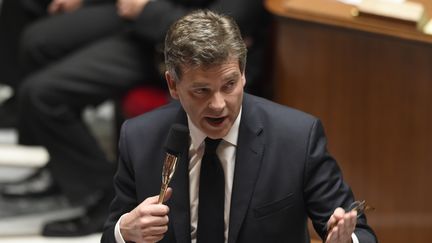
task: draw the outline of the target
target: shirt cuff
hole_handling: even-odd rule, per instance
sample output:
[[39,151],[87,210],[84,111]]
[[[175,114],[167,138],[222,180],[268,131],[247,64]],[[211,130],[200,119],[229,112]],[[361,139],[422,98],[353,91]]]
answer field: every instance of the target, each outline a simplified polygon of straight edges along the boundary
[[[123,214],[119,219],[116,224],[114,230],[114,234],[116,242],[117,243],[126,243],[122,235],[121,236],[120,227],[120,223],[122,219],[126,214]],[[358,243],[358,241],[356,242]]]
[[352,239],[352,243],[359,243],[359,241],[356,235],[354,234],[356,233],[352,233],[351,237]]

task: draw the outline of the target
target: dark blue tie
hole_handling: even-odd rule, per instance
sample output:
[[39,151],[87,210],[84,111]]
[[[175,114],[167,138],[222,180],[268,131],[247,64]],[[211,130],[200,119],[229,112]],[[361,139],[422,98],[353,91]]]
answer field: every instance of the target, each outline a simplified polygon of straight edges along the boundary
[[198,221],[197,232],[197,243],[224,243],[224,206],[225,186],[224,173],[219,159],[216,153],[216,150],[221,140],[221,139],[216,140],[207,138],[205,140],[205,151],[202,159],[201,166],[199,192]]

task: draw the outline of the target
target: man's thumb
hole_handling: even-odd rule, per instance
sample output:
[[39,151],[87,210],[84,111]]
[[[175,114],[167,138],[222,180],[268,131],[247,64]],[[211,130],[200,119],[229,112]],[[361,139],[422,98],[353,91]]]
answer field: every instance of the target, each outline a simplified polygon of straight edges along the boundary
[[168,187],[166,192],[165,195],[164,199],[164,203],[168,201],[172,195],[172,188],[170,187]]

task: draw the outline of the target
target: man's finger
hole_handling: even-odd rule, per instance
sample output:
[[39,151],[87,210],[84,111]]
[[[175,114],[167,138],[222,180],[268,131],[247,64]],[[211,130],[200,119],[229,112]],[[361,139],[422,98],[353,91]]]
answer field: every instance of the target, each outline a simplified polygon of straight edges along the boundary
[[338,220],[343,218],[345,214],[345,210],[343,208],[339,207],[337,208],[336,208],[333,214]]
[[170,187],[168,187],[166,193],[165,192],[164,202],[167,202],[170,198],[172,194],[172,188]]
[[158,194],[157,196],[153,196],[145,199],[142,203],[143,204],[149,205],[152,204],[157,204],[159,196]]
[[[147,205],[153,204],[157,204],[159,199],[159,195],[155,195],[157,196],[153,196],[145,199],[142,203],[146,204]],[[168,187],[166,192],[165,195],[164,202],[166,202],[171,197],[172,193],[172,188]]]
[[337,225],[339,220],[343,219],[345,214],[345,210],[343,208],[337,207],[331,216],[327,223],[327,230],[329,231],[333,230],[331,229]]
[[327,237],[326,242],[327,243],[335,242],[337,237],[338,232],[339,230],[337,226],[335,226],[329,233]]

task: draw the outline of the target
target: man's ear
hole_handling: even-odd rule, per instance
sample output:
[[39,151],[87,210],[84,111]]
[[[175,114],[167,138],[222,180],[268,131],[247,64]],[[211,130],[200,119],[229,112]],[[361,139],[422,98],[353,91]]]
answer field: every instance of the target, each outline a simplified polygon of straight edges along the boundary
[[246,80],[245,71],[243,71],[241,79],[242,79],[243,88],[245,86],[246,82]]
[[170,94],[173,99],[179,99],[177,91],[177,84],[175,78],[168,72],[170,71],[166,71],[165,74],[165,76],[169,90]]

